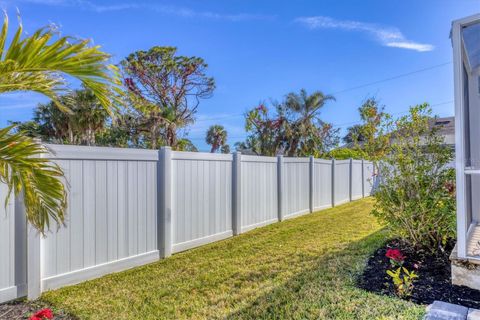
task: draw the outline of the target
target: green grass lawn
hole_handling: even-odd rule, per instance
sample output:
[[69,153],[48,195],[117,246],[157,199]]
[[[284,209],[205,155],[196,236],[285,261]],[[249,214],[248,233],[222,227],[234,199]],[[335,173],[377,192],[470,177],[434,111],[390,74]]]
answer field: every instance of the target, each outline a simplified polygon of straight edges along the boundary
[[364,199],[341,206],[261,228],[230,239],[178,254],[155,263],[43,294],[41,299],[57,308],[63,309],[82,319],[208,319],[216,318],[239,319],[420,319],[424,312],[424,307],[398,299],[372,294],[355,287],[356,276],[360,273],[369,254],[385,241],[386,233],[369,213],[374,200]]

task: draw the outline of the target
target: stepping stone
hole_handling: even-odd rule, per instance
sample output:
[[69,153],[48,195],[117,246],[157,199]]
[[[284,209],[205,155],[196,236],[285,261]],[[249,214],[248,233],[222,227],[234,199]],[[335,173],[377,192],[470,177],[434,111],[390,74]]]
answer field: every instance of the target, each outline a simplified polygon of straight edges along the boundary
[[469,309],[465,307],[457,305],[439,301],[434,301],[434,303],[430,305],[427,309],[427,314],[424,319],[427,320],[466,320],[468,313]]
[[480,320],[480,310],[476,309],[474,309],[470,308],[468,313],[467,320]]

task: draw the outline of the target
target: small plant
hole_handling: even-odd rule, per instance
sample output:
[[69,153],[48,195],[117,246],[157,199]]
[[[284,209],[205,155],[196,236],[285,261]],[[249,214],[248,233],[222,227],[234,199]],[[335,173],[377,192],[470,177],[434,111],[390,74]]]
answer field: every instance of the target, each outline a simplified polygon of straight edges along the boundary
[[409,271],[405,267],[401,266],[394,271],[392,270],[387,270],[387,273],[392,279],[396,289],[397,295],[401,297],[406,297],[410,296],[413,290],[414,286],[413,282],[419,276],[413,271]]
[[410,296],[413,290],[414,286],[413,281],[419,276],[413,271],[408,271],[408,269],[403,266],[403,264],[406,258],[403,254],[399,249],[388,249],[385,256],[390,259],[392,270],[387,270],[386,272],[392,279],[395,286],[397,295],[401,297],[406,297]]
[[29,317],[29,320],[40,320],[49,319],[53,319],[53,313],[51,309],[47,308],[43,309],[42,309],[34,313],[34,314]]

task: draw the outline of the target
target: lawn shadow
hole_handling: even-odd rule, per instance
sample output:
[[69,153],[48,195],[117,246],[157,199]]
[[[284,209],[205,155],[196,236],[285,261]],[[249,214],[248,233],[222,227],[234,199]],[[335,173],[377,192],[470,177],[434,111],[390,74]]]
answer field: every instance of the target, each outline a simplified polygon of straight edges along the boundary
[[385,242],[387,232],[383,229],[357,241],[347,243],[345,247],[317,257],[312,267],[295,274],[282,284],[273,288],[242,308],[228,315],[226,319],[378,319],[421,319],[423,312],[424,306],[418,306],[406,301],[365,291],[357,286],[358,278],[361,274],[370,255]]

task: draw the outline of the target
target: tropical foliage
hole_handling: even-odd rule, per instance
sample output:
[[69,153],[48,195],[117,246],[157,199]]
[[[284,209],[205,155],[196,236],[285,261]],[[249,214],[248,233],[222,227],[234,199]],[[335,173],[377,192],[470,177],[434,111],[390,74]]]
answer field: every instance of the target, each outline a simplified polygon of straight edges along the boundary
[[223,153],[228,153],[230,152],[230,148],[227,143],[227,132],[223,126],[219,125],[212,125],[208,130],[206,136],[206,143],[211,146],[211,153],[214,153],[220,150]]
[[201,99],[211,98],[215,85],[214,79],[206,75],[207,64],[199,57],[176,56],[177,49],[173,47],[160,47],[156,46],[147,51],[138,51],[131,54],[121,62],[124,83],[128,92],[128,102],[136,111],[140,117],[141,130],[146,133],[146,141],[149,147],[154,149],[161,145],[165,145],[177,148],[178,140],[177,136],[179,130],[194,122],[194,116]]
[[342,139],[344,143],[350,144],[357,145],[357,144],[365,141],[365,137],[363,136],[363,132],[362,132],[364,128],[361,124],[357,124],[347,128],[347,133]]
[[[76,78],[97,97],[100,104],[108,110],[118,101],[118,88],[119,82],[115,76],[116,68],[108,64],[109,55],[101,51],[98,46],[91,46],[89,41],[57,36],[56,30],[52,27],[43,28],[28,36],[23,36],[23,28],[21,23],[7,47],[8,28],[10,23],[6,14],[0,36],[0,93],[19,91],[34,91],[48,96],[61,110],[69,112],[68,105],[58,97],[69,90],[66,78]],[[42,233],[50,226],[50,218],[59,223],[63,223],[66,204],[66,195],[65,188],[61,180],[62,172],[59,167],[49,162],[43,157],[48,151],[32,139],[21,134],[12,132],[13,127],[11,126],[0,130],[0,181],[7,184],[10,190],[9,194],[23,195],[27,220]]]
[[359,148],[337,148],[327,152],[324,156],[324,157],[331,158],[339,160],[352,159],[366,159],[367,157],[366,153],[361,149]]
[[338,129],[333,129],[332,125],[321,120],[320,117],[320,110],[329,100],[334,100],[333,96],[323,94],[320,90],[310,95],[303,89],[298,93],[292,93],[288,94],[283,102],[279,103],[274,103],[275,113],[271,114],[266,106],[262,104],[248,112],[246,116],[246,129],[249,134],[245,142],[236,145],[238,149],[248,149],[257,154],[272,156],[278,154],[284,154],[290,156],[305,156],[312,155],[319,156],[323,154],[333,146],[338,145]]
[[431,118],[431,110],[427,104],[411,107],[409,114],[397,120],[392,135],[392,142],[387,154],[380,163],[380,170],[381,182],[374,195],[376,199],[373,214],[386,223],[395,234],[417,247],[443,251],[446,241],[455,236],[455,210],[454,169],[447,167],[453,156],[453,150],[444,143],[443,137],[438,134],[438,128],[431,128],[428,123]]
[[52,101],[44,104],[39,104],[35,110],[33,120],[25,123],[18,123],[18,130],[30,136],[39,138],[46,142],[88,145],[95,145],[97,135],[104,131],[108,114],[107,110],[101,105],[90,89],[86,89],[75,91],[59,98],[60,102],[69,109],[68,113],[58,109],[57,105]]
[[343,141],[351,145],[352,148],[357,149],[361,149],[366,154],[366,158],[376,161],[380,160],[388,152],[390,144],[391,123],[389,114],[384,111],[385,107],[379,103],[377,99],[372,97],[367,99],[363,102],[362,106],[358,109],[362,123],[348,128],[347,130],[347,134],[343,139]]

